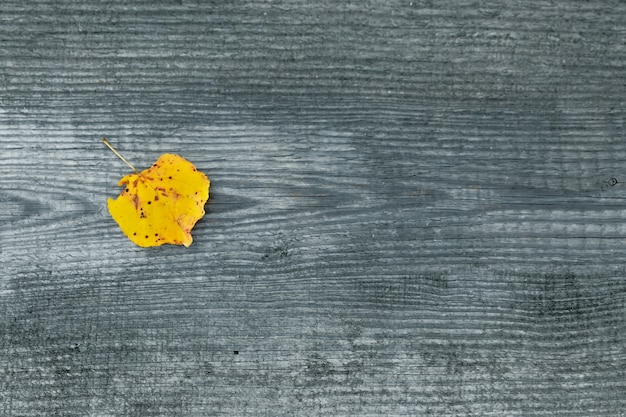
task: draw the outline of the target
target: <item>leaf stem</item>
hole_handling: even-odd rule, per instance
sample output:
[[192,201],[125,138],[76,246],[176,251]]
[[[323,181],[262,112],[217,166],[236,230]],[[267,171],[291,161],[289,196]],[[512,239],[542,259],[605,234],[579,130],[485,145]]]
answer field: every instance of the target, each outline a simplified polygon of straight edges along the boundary
[[105,145],[118,157],[126,164],[137,173],[139,173],[139,171],[122,156],[108,141],[106,138],[101,139]]

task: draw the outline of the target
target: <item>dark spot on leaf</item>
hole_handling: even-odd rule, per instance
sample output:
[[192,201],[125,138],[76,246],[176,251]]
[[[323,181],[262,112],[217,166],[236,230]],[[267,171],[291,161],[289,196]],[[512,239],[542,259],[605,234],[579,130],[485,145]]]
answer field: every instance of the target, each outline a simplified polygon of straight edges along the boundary
[[135,232],[132,234],[135,236],[138,234]]
[[150,205],[151,203],[151,201],[148,201],[147,204]]
[[125,192],[129,192],[129,188],[127,188],[126,187]]
[[169,177],[170,181],[172,178],[170,175]]
[[159,200],[158,196],[155,196],[154,200],[155,202]]

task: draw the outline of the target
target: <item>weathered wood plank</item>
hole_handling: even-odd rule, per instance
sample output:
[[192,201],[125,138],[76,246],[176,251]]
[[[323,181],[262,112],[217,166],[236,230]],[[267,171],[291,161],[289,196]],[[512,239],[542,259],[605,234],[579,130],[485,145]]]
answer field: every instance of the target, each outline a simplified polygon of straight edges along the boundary
[[[626,407],[626,239],[624,145],[626,79],[626,6],[621,2],[532,1],[506,5],[489,2],[247,2],[147,1],[134,3],[6,0],[0,8],[0,258],[0,414],[15,416],[172,416],[370,416],[459,415],[619,416]],[[105,135],[137,166],[147,166],[165,151],[180,153],[209,175],[213,183],[206,217],[195,227],[192,247],[137,248],[127,241],[106,212],[106,198],[117,195],[116,182],[127,170],[99,141]]]

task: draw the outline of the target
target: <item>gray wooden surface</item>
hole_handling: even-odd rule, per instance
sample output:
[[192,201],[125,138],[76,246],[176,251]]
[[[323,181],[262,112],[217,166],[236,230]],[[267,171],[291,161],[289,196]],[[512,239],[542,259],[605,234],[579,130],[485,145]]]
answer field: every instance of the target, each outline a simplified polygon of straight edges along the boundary
[[[0,416],[625,416],[626,406],[626,3],[619,1],[274,1],[2,1],[0,14]],[[175,152],[194,162],[213,182],[206,217],[195,227],[193,246],[142,249],[130,244],[107,213],[106,198],[118,195],[117,180],[129,170],[99,141],[105,136],[138,167],[147,168],[162,152]]]

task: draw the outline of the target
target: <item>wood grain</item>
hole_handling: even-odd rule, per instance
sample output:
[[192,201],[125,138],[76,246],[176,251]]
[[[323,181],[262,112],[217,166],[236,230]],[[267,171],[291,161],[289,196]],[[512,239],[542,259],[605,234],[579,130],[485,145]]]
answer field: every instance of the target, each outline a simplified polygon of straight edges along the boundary
[[[8,416],[608,416],[623,416],[626,409],[626,193],[625,189],[626,5],[618,1],[534,1],[503,4],[489,1],[235,2],[168,1],[96,2],[5,0],[0,9],[0,412]],[[137,248],[127,241],[106,211],[106,198],[117,195],[116,182],[128,169],[99,142],[104,135],[140,169],[165,152],[179,153],[209,175],[212,193],[205,218],[195,227],[192,247]]]

